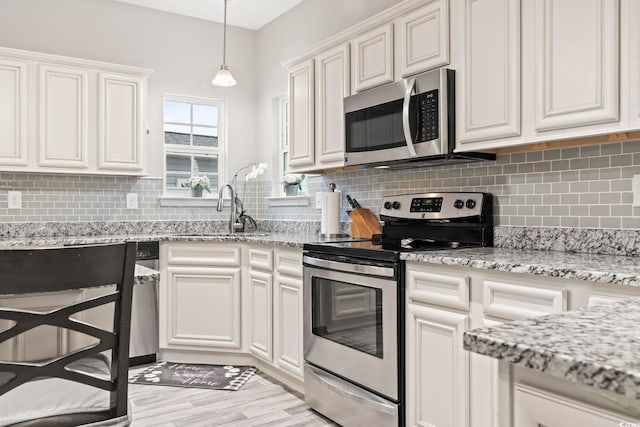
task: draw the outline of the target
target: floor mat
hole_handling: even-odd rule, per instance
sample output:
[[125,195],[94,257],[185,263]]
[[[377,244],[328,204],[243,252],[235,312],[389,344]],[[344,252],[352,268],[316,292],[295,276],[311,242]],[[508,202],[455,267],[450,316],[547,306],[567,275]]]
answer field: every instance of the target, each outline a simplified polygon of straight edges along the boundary
[[159,362],[130,375],[128,383],[211,389],[237,391],[256,373],[257,369],[251,366],[212,365],[204,364],[194,364],[167,362]]

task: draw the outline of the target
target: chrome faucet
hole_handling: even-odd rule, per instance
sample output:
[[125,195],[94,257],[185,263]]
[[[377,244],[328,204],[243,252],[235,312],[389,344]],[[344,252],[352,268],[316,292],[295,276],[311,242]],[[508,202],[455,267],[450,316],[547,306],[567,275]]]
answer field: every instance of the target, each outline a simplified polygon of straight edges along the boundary
[[229,233],[235,233],[234,223],[235,225],[235,214],[236,210],[235,197],[235,193],[233,188],[231,184],[227,183],[220,187],[218,195],[217,211],[223,211],[223,194],[225,188],[229,188],[230,196],[231,200],[230,207],[230,217],[228,226],[229,228]]

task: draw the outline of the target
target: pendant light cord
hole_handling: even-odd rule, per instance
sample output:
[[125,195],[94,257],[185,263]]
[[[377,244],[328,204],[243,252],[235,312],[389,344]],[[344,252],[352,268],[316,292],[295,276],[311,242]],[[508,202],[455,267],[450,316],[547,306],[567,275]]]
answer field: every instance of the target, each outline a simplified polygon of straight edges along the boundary
[[227,17],[227,1],[229,0],[224,0],[224,17],[223,38],[223,65],[226,65],[226,37]]

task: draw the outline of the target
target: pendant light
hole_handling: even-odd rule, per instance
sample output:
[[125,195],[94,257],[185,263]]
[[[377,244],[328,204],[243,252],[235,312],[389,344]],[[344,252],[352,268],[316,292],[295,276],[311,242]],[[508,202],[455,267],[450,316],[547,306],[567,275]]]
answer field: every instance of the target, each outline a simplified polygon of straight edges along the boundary
[[227,4],[228,0],[224,0],[224,14],[223,47],[223,59],[222,64],[215,77],[212,82],[213,85],[227,87],[236,85],[236,81],[226,65],[226,32],[227,22],[226,24],[227,16]]

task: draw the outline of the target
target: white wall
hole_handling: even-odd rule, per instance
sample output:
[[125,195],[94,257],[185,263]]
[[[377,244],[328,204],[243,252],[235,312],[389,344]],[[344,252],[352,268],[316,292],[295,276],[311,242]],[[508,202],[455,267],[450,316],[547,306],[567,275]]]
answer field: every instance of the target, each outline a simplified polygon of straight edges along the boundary
[[150,135],[145,147],[145,166],[151,176],[162,177],[162,93],[173,93],[227,100],[229,121],[228,125],[230,169],[231,173],[246,162],[259,160],[258,154],[252,148],[256,142],[256,131],[246,123],[253,123],[256,112],[254,98],[257,89],[256,80],[255,42],[256,32],[229,26],[227,37],[227,63],[239,83],[233,88],[216,88],[210,83],[222,60],[222,25],[206,21],[139,7],[109,0],[0,0],[0,46],[144,67],[156,70],[149,80],[148,90]]
[[277,99],[287,95],[287,85],[286,70],[281,63],[301,55],[310,50],[315,45],[337,33],[401,1],[399,0],[306,0],[262,28],[257,33],[257,64],[260,71],[258,91],[258,119],[261,157],[269,163],[271,176],[275,182],[281,181],[281,177],[277,176],[278,154],[277,128],[278,106]]

